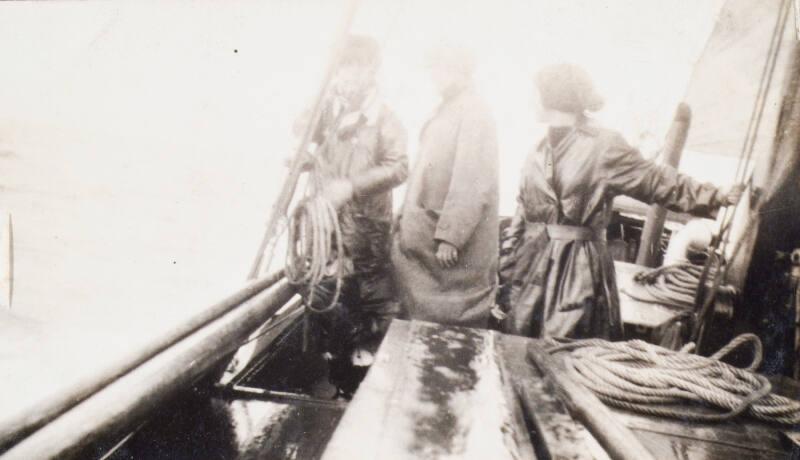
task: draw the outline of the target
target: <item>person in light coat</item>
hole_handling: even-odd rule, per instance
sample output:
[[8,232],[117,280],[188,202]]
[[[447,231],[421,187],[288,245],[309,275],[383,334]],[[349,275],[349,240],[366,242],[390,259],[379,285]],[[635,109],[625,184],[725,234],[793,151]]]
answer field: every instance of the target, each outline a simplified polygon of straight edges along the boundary
[[486,327],[494,296],[498,250],[498,152],[495,121],[487,104],[476,91],[472,79],[474,60],[467,49],[456,47],[441,47],[429,57],[429,71],[441,97],[441,103],[422,130],[418,158],[410,176],[407,193],[393,243],[392,258],[400,302],[408,318],[460,326]]

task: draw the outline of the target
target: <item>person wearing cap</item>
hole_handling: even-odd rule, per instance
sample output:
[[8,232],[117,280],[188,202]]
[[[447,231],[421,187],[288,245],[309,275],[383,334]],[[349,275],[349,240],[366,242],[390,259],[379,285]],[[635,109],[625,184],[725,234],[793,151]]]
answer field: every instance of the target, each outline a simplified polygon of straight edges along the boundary
[[394,241],[392,255],[399,297],[408,318],[452,325],[486,327],[494,295],[499,236],[498,213],[498,155],[495,123],[488,106],[477,93],[472,82],[474,59],[468,50],[454,46],[438,47],[429,57],[428,66],[432,79],[441,97],[441,103],[421,132],[419,154],[410,177],[406,196]]
[[708,217],[720,207],[735,204],[741,195],[743,189],[735,187],[726,192],[710,184],[699,183],[669,167],[646,160],[615,131],[601,127],[586,114],[603,108],[603,101],[584,69],[571,64],[559,64],[544,68],[536,76],[537,111],[541,122],[548,125],[547,135],[529,154],[522,169],[517,211],[510,226],[503,232],[499,273],[502,285],[497,296],[500,309],[492,311],[502,318],[502,329],[506,332],[523,336],[621,339],[623,331],[613,262],[605,241],[605,230],[611,218],[613,198],[618,195],[626,195],[649,204],[657,203],[673,211]]
[[[377,43],[372,37],[351,35],[347,40],[312,139],[316,146],[316,153],[308,158],[307,168],[315,167],[315,173],[321,180],[319,194],[325,197],[337,208],[342,232],[345,272],[339,301],[331,310],[324,313],[310,313],[311,339],[317,343],[313,350],[322,354],[329,362],[329,381],[337,388],[339,396],[350,397],[365,373],[392,319],[398,311],[390,269],[391,224],[393,215],[392,190],[406,180],[408,174],[407,133],[400,121],[380,97],[375,80],[380,61],[380,51]],[[302,292],[306,301],[318,310],[325,309],[332,302],[336,288],[336,277],[331,275],[309,292]],[[307,114],[294,126],[298,135],[307,124],[311,115]]]

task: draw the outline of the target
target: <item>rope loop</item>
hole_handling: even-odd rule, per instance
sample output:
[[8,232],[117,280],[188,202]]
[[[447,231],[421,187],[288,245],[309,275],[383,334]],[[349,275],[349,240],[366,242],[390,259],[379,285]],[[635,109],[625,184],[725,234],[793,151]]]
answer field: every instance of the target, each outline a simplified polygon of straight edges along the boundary
[[[322,196],[317,195],[303,198],[291,214],[288,226],[289,247],[287,251],[286,271],[288,279],[294,284],[309,286],[309,295],[305,303],[307,308],[314,313],[325,313],[335,308],[341,294],[344,272],[344,251],[341,226],[338,217],[338,212],[331,202]],[[314,292],[323,280],[330,275],[331,270],[335,270],[336,282],[335,293],[329,305],[321,308],[313,305]]]
[[[575,379],[596,394],[599,399],[612,406],[649,415],[704,422],[719,422],[729,420],[744,414],[763,421],[793,425],[800,423],[800,402],[774,394],[768,378],[754,372],[763,360],[763,345],[755,334],[741,334],[710,357],[697,356],[686,351],[673,351],[639,340],[624,342],[610,342],[600,339],[575,340],[569,339],[550,339],[549,353],[567,353],[564,359],[567,369]],[[722,362],[721,358],[746,345],[752,348],[753,358],[747,367],[741,368]]]

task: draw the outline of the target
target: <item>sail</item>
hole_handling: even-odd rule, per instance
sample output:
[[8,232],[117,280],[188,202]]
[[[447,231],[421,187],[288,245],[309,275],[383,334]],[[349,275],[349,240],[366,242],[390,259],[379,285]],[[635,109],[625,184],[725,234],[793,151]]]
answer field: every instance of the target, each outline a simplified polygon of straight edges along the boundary
[[[736,162],[753,171],[753,185],[763,189],[768,187],[776,152],[783,137],[776,136],[786,100],[791,100],[794,94],[791,83],[794,66],[793,61],[797,46],[797,26],[791,0],[728,0],[721,10],[713,32],[695,67],[687,89],[685,100],[693,110],[693,122],[686,144],[687,155],[696,156],[707,155],[719,164],[724,157],[736,158]],[[742,288],[753,254],[753,248],[758,234],[763,231],[751,213],[751,200],[746,195],[743,202],[735,208],[725,253],[730,263],[728,282]],[[744,171],[737,177],[729,176],[728,182],[747,180],[748,172]],[[747,165],[742,159],[752,147],[752,160]]]
[[692,108],[693,122],[686,145],[688,151],[738,157],[742,151],[770,52],[771,46],[779,46],[772,76],[767,83],[766,101],[757,131],[753,154],[756,161],[767,156],[772,148],[786,75],[791,54],[791,43],[796,40],[790,0],[729,0],[721,9],[716,26],[695,68],[687,89],[685,100]]

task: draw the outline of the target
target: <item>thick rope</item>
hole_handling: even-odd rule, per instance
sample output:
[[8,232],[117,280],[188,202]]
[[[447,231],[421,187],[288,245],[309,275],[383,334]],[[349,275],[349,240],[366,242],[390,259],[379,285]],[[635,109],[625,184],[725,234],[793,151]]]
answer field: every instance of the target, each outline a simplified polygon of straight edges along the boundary
[[[286,273],[289,280],[294,284],[308,286],[310,293],[305,307],[316,313],[324,313],[334,308],[340,297],[344,272],[344,252],[341,229],[336,208],[324,196],[312,196],[299,203],[290,217],[289,228],[289,247],[287,251]],[[329,274],[331,268],[335,269],[336,283],[335,293],[329,305],[319,308],[314,306],[312,301],[315,289]]]
[[[639,272],[633,277],[636,284],[634,289],[623,289],[624,293],[633,299],[646,302],[653,302],[687,308],[693,307],[704,267],[686,262],[669,265]],[[727,296],[732,296],[736,294],[736,289],[728,284],[723,286],[716,286],[717,293]],[[708,272],[712,280],[716,275],[717,269],[713,264]],[[714,288],[712,283],[706,281],[706,288]]]
[[[722,422],[741,415],[747,415],[763,421],[794,425],[800,423],[800,402],[771,393],[771,384],[765,377],[754,372],[761,363],[763,348],[758,336],[743,333],[709,358],[688,353],[687,349],[676,352],[641,341],[613,342],[597,339],[571,341],[560,338],[561,343],[549,349],[550,353],[569,352],[564,361],[571,375],[608,405],[649,415],[702,422]],[[746,368],[739,368],[719,361],[743,344],[751,344],[753,351],[753,360]]]

